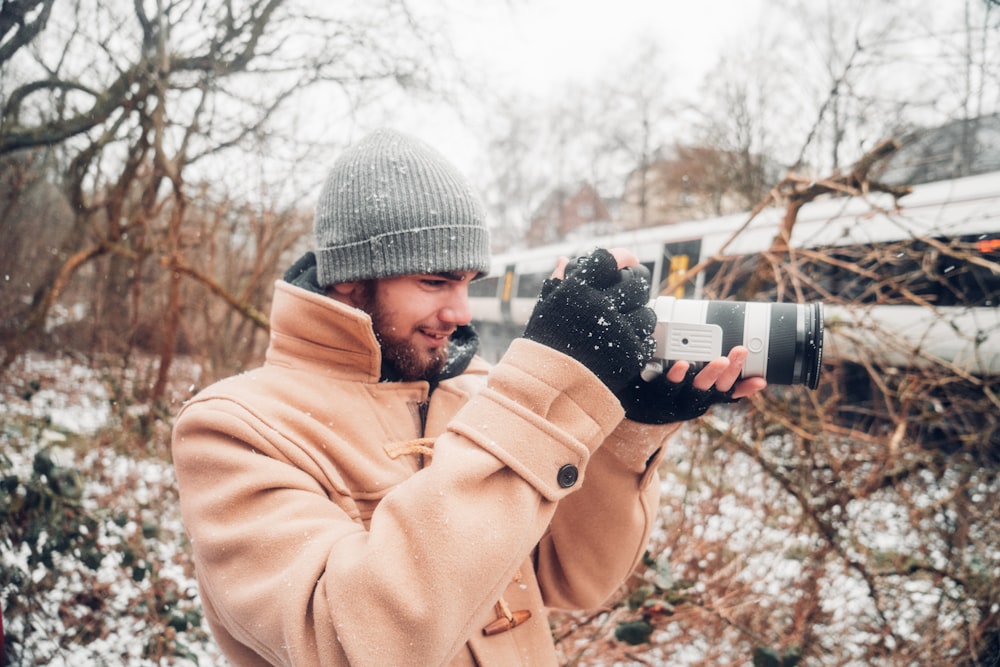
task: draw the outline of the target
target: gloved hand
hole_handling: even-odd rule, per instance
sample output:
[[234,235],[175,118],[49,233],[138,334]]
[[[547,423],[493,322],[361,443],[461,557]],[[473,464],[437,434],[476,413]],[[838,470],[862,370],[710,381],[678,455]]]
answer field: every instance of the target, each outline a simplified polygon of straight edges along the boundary
[[655,313],[648,306],[649,281],[640,270],[626,269],[619,270],[616,259],[607,250],[599,249],[579,260],[563,279],[551,278],[544,282],[539,299],[525,328],[524,337],[564,353],[586,366],[613,392],[620,392],[651,358],[655,348],[655,342],[651,336],[656,323]]
[[724,392],[717,389],[713,386],[704,390],[696,388],[692,385],[697,371],[691,367],[681,382],[671,382],[663,372],[658,374],[649,382],[636,375],[617,393],[628,419],[647,424],[663,424],[694,419],[704,414],[712,405],[720,403],[730,403],[740,399],[732,398],[737,385]]

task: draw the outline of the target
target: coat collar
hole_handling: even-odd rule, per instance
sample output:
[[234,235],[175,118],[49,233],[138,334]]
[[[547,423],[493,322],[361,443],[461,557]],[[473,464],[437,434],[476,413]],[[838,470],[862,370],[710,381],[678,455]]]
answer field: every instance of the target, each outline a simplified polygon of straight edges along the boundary
[[[365,312],[308,289],[279,280],[276,284],[271,313],[271,336],[267,356],[268,362],[291,366],[305,365],[312,371],[321,372],[354,381],[375,382],[382,380],[394,380],[382,366],[381,348],[374,334],[370,317]],[[432,386],[443,380],[460,375],[468,368],[478,350],[478,336],[470,326],[462,326],[454,333],[451,340],[448,363]]]
[[380,376],[381,350],[373,331],[370,317],[362,311],[325,296],[280,280],[276,282],[272,305],[270,343],[266,354],[267,362],[289,366],[303,366],[308,370],[355,381],[377,382]]

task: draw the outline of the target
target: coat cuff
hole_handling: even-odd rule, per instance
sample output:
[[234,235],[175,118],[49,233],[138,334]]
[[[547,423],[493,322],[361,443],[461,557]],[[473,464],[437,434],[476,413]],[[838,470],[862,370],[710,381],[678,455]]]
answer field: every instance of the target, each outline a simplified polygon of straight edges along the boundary
[[608,451],[629,470],[641,476],[640,488],[644,488],[651,479],[649,472],[657,466],[662,458],[667,442],[681,427],[681,422],[662,425],[645,424],[626,419],[622,421],[602,447]]
[[449,429],[469,439],[495,456],[529,483],[546,499],[555,502],[580,486],[590,456],[623,420],[624,412],[618,400],[597,377],[576,360],[543,345],[523,339],[516,339],[490,374],[487,387],[465,406],[449,424]]

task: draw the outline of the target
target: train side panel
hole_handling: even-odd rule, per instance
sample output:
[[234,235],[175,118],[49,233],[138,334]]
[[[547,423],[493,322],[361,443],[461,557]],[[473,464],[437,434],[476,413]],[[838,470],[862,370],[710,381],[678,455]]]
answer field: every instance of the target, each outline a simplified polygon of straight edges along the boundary
[[[903,367],[926,364],[946,364],[958,371],[979,374],[1000,374],[1000,172],[918,186],[898,203],[885,194],[817,201],[800,209],[789,244],[809,289],[804,300],[833,300],[825,309],[825,357]],[[497,257],[487,283],[471,299],[474,319],[489,356],[497,357],[522,330],[533,308],[542,280],[550,274],[559,256],[576,256],[596,247],[624,247],[634,251],[653,276],[654,293],[687,298],[706,298],[704,286],[727,261],[750,267],[760,253],[770,248],[780,228],[782,209],[767,209],[751,220],[744,214],[686,222],[510,253]],[[873,289],[855,269],[860,263],[874,280],[893,279],[892,272],[907,270],[915,277],[899,276],[899,294],[888,295],[885,289]],[[710,267],[690,277],[690,271],[703,262]],[[907,254],[909,264],[893,260],[893,254]],[[795,294],[781,293],[781,300],[794,300]]]

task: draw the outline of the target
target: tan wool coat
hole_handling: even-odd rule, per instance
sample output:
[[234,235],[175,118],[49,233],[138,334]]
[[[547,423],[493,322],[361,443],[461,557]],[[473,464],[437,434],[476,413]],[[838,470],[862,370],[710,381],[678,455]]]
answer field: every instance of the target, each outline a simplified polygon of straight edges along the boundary
[[609,599],[633,570],[644,550],[659,501],[654,455],[673,428],[644,426],[624,420],[621,406],[597,378],[574,360],[536,343],[519,339],[494,368],[477,358],[461,376],[442,381],[430,394],[427,382],[380,382],[380,351],[367,314],[279,280],[272,309],[271,341],[264,366],[210,386],[185,405],[174,426],[173,449],[183,519],[191,542],[205,615],[220,646],[235,666],[557,665],[546,608],[595,608]]

